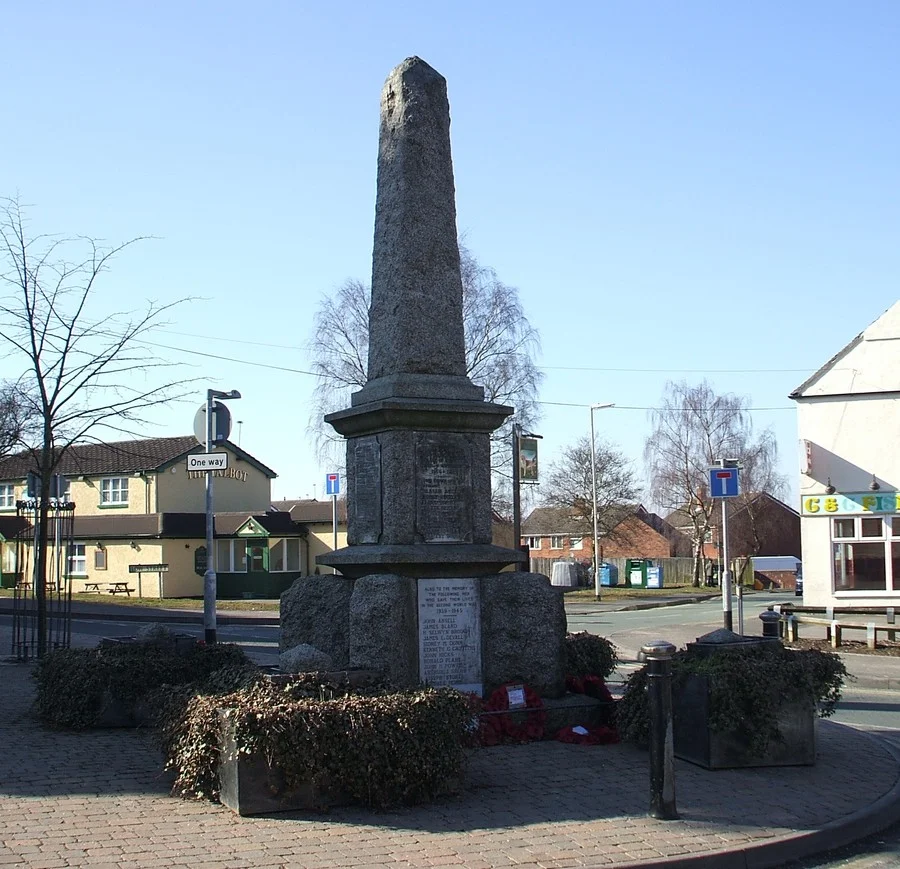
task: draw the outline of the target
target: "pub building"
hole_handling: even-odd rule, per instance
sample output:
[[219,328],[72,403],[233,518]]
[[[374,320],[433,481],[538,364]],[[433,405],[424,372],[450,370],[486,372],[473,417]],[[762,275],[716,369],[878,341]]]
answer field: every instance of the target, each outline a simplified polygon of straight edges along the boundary
[[820,607],[890,607],[900,604],[900,455],[896,447],[900,418],[900,305],[898,301],[790,395],[797,403],[800,444],[800,499],[804,605]]
[[[73,592],[123,592],[149,598],[202,597],[206,564],[205,471],[188,471],[187,456],[205,451],[192,436],[70,446],[56,471],[63,477],[58,500],[75,503],[71,540],[60,555]],[[228,440],[215,448],[228,453],[228,469],[212,471],[214,490],[214,553],[218,598],[275,598],[298,577],[317,572],[314,557],[332,548],[332,529],[319,524],[314,531],[295,516],[331,515],[331,502],[291,502],[294,512],[271,505],[271,482],[277,473]],[[0,460],[0,587],[32,582],[33,560],[33,502],[27,500],[27,475],[36,470],[32,455],[25,452]]]

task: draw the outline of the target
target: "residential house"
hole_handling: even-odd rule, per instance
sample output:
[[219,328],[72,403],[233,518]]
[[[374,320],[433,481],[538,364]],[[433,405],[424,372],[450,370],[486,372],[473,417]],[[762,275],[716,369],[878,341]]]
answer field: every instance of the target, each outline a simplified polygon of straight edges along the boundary
[[[800,520],[798,512],[767,492],[742,493],[736,498],[726,499],[729,558],[738,558],[754,556],[800,556]],[[720,504],[716,502],[710,518],[710,527],[703,545],[703,556],[716,564],[722,557],[722,517]],[[666,520],[687,538],[693,540],[694,530],[687,508],[680,508],[667,515]]]
[[[599,558],[641,558],[658,559],[690,554],[690,543],[677,530],[659,516],[646,510],[641,504],[616,507],[603,516],[604,531],[598,534]],[[538,507],[533,510],[522,524],[522,543],[528,545],[531,558],[548,558],[553,560],[572,559],[588,566],[593,560],[593,522],[573,514],[572,509],[555,507]]]

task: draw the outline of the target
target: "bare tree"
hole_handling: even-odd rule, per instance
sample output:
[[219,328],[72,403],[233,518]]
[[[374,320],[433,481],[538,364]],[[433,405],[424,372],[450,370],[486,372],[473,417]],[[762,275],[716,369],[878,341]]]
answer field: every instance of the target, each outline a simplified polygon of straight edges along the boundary
[[[472,253],[462,245],[460,249],[467,373],[473,383],[484,387],[486,400],[515,406],[515,413],[492,437],[492,468],[494,475],[494,505],[502,511],[508,504],[512,466],[511,425],[517,421],[526,430],[533,427],[539,416],[537,398],[542,376],[535,363],[540,344],[538,334],[525,315],[516,289],[501,282],[494,270],[480,265]],[[351,392],[363,386],[367,379],[370,287],[352,279],[341,286],[333,297],[324,297],[313,317],[313,338],[308,345],[316,379],[309,428],[321,459],[336,460],[334,447],[341,439],[323,421],[324,415],[348,406]]]
[[154,407],[180,397],[179,390],[190,381],[171,381],[167,375],[168,364],[143,342],[154,328],[165,325],[161,318],[178,302],[161,305],[149,301],[141,312],[92,312],[95,290],[114,257],[139,239],[110,247],[88,237],[63,237],[29,234],[25,207],[16,199],[7,199],[0,212],[0,341],[6,345],[6,359],[20,362],[22,374],[15,388],[24,417],[38,424],[24,427],[16,434],[21,446],[31,453],[40,487],[36,560],[38,616],[38,654],[44,654],[46,639],[42,614],[45,610],[46,547],[51,480],[68,448],[75,443],[102,440],[105,432],[135,434],[148,424],[147,413]]
[[715,505],[708,492],[708,469],[719,459],[736,459],[741,465],[740,478],[744,492],[767,492],[778,495],[784,487],[784,479],[777,472],[777,444],[771,430],[754,433],[748,398],[731,394],[718,395],[705,380],[698,385],[669,381],[659,406],[651,412],[652,431],[645,444],[644,455],[652,499],[659,508],[683,514],[683,522],[689,529],[693,550],[693,584],[698,587],[704,574],[704,545],[714,524],[713,513]]
[[28,437],[27,431],[33,430],[35,421],[27,416],[27,408],[30,404],[22,394],[17,384],[8,382],[0,385],[0,458],[4,458],[21,447]]
[[[593,523],[592,503],[593,497],[593,484],[590,437],[586,435],[564,449],[559,460],[550,464],[541,486],[542,502],[549,506],[569,508],[576,517]],[[634,472],[625,456],[608,442],[598,439],[595,445],[595,459],[598,531],[608,535],[623,517],[622,508],[638,496],[638,487]]]

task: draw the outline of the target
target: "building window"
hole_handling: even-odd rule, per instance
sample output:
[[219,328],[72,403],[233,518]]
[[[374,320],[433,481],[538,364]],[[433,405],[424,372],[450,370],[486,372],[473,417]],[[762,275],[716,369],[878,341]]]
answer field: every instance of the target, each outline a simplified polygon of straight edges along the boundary
[[832,528],[833,572],[834,591],[854,591],[883,592],[887,590],[900,591],[900,540],[896,539],[900,531],[900,522],[895,522],[895,517],[878,517],[834,518]]
[[550,537],[550,549],[563,549],[566,539],[565,537],[558,535],[554,535]]
[[215,542],[216,560],[216,571],[224,573],[247,572],[246,545],[245,540],[238,540],[220,539]]
[[575,550],[583,550],[583,537],[569,537],[569,545],[570,549]]
[[541,549],[541,536],[530,536],[525,538],[526,543],[529,549]]
[[299,538],[285,538],[277,541],[270,546],[269,555],[269,566],[270,572],[296,572],[300,570],[301,542]]
[[0,509],[9,509],[15,507],[15,488],[13,484],[2,484],[0,487]]
[[0,543],[2,549],[2,572],[8,575],[17,573],[16,547],[14,543]]
[[70,576],[78,575],[83,576],[87,574],[86,565],[85,543],[71,543],[68,548],[67,569]]
[[128,501],[128,477],[120,477],[118,478],[107,478],[101,480],[100,495],[100,501],[101,505],[127,505]]

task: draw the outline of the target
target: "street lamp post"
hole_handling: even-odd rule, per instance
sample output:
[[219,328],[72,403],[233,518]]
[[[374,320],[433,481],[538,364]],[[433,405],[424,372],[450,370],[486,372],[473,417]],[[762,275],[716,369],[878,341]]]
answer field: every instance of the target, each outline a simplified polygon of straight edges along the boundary
[[593,574],[596,596],[599,600],[600,594],[599,557],[599,542],[597,508],[596,451],[595,441],[594,410],[613,407],[614,403],[604,403],[590,405],[591,461],[592,493],[593,546]]
[[[216,613],[217,580],[214,562],[213,470],[207,470],[206,475],[205,503],[206,521],[206,568],[204,574],[204,630],[206,644],[215,645],[217,641]],[[226,393],[208,388],[206,406],[206,452],[211,453],[213,446],[213,412],[215,400],[240,399],[242,395],[236,389]],[[229,432],[226,432],[223,440],[227,438]]]

